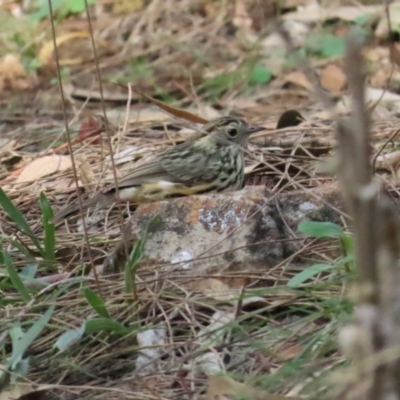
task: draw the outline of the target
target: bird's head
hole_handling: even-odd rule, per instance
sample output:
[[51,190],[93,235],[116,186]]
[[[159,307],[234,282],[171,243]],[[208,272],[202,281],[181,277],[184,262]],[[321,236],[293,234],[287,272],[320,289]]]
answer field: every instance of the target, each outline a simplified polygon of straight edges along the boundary
[[212,120],[208,123],[202,128],[211,135],[210,136],[223,143],[228,143],[243,144],[250,135],[251,134],[264,130],[266,128],[259,126],[254,126],[250,125],[244,120],[239,118],[233,117],[223,117]]

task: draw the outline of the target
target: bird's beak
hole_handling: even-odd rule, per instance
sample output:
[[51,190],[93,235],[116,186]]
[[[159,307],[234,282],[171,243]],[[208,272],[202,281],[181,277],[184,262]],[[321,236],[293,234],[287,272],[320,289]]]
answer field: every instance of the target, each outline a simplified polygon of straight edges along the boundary
[[260,126],[250,126],[247,133],[250,134],[251,134],[265,130],[267,128]]

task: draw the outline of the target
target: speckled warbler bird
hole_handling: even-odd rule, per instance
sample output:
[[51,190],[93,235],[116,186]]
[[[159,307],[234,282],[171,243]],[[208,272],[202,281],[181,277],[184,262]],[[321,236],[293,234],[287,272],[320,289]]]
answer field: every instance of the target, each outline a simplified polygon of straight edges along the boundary
[[[222,117],[213,120],[204,125],[199,133],[180,144],[166,151],[153,160],[138,167],[127,174],[118,184],[118,195],[115,187],[84,202],[83,208],[96,204],[104,207],[109,206],[118,201],[129,201],[135,203],[160,200],[166,198],[213,192],[233,191],[241,188],[244,177],[244,160],[242,147],[250,134],[264,130],[259,126],[252,126],[242,119],[233,117]],[[72,214],[79,210],[79,205],[75,204],[66,208],[53,218],[55,222]]]

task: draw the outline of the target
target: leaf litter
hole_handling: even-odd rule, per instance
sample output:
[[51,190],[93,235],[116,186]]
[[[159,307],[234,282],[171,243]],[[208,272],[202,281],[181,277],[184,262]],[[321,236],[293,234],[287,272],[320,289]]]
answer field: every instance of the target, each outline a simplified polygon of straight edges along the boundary
[[[73,223],[68,222],[57,231],[56,264],[40,263],[37,278],[60,277],[37,288],[34,303],[22,304],[16,292],[8,287],[0,287],[8,306],[1,307],[0,316],[6,327],[22,319],[29,324],[30,316],[39,314],[44,306],[55,303],[58,309],[51,325],[29,348],[39,362],[30,366],[28,377],[33,383],[60,384],[51,390],[68,398],[97,399],[122,398],[180,398],[184,396],[229,399],[240,393],[255,399],[283,399],[292,393],[310,396],[320,392],[318,372],[334,369],[344,361],[331,339],[340,323],[332,308],[330,318],[320,313],[325,301],[343,301],[341,283],[328,284],[325,276],[316,277],[309,294],[287,287],[293,276],[289,260],[267,271],[236,272],[202,275],[180,273],[166,280],[159,276],[157,266],[144,264],[137,272],[137,301],[125,292],[122,275],[100,276],[104,305],[110,318],[101,317],[82,295],[82,286],[97,291],[93,275],[85,276],[82,266],[89,264],[89,256],[80,232]],[[118,177],[144,158],[184,140],[195,126],[209,118],[206,108],[222,115],[231,112],[269,128],[250,140],[251,154],[246,153],[246,185],[261,183],[271,188],[288,178],[292,186],[280,185],[280,191],[317,187],[327,180],[315,171],[316,159],[330,159],[335,144],[332,135],[332,117],[312,98],[312,86],[306,75],[293,65],[268,63],[276,55],[265,39],[274,32],[266,28],[274,19],[276,9],[254,11],[247,1],[239,0],[223,6],[221,2],[152,2],[119,3],[114,15],[103,9],[94,25],[101,51],[98,59],[103,81],[107,115],[113,124],[112,134]],[[8,108],[0,128],[5,150],[20,158],[16,165],[1,164],[2,187],[22,212],[36,234],[41,237],[41,212],[37,199],[37,184],[45,188],[54,210],[77,201],[59,102],[36,111],[29,73],[14,55],[11,69],[7,70],[0,92],[11,103],[15,98],[12,90],[25,90],[26,100],[18,96],[15,108]],[[60,23],[58,37],[65,41],[62,57],[69,69],[64,71],[71,86],[67,92],[68,118],[77,124],[71,130],[82,192],[88,196],[113,180],[105,127],[89,122],[80,110],[83,106],[95,115],[102,115],[99,86],[91,67],[85,63],[92,58],[73,42],[85,31],[76,15]],[[375,152],[383,148],[376,167],[387,170],[385,177],[398,180],[398,151],[383,144],[395,133],[398,96],[393,88],[386,86],[388,75],[367,91],[370,99],[385,110],[384,118],[377,107],[372,110]],[[283,19],[296,22],[294,32],[301,32],[301,46],[307,46],[307,34],[316,30],[313,22],[336,19],[347,22],[366,15],[381,16],[382,6],[334,7],[315,11],[316,3],[311,1],[291,1],[286,4],[296,11],[283,14]],[[349,113],[345,80],[337,60],[320,59],[310,52],[311,63],[318,73],[323,87],[337,97],[341,113]],[[110,212],[104,225],[96,228],[91,236],[92,256],[97,267],[119,241],[118,216]],[[54,55],[49,35],[38,48],[44,64],[37,77],[56,100],[60,94],[48,83]],[[28,238],[18,233],[1,209],[2,233],[28,247]],[[298,110],[302,119],[276,130],[280,115],[290,109]],[[77,332],[61,357],[50,352],[53,345],[71,331]],[[17,269],[27,265],[27,259],[13,244],[5,241]],[[378,71],[390,57],[388,51],[386,57],[374,57],[373,66]],[[314,256],[324,252],[324,247],[315,248],[307,242],[302,252],[313,251]],[[289,154],[296,172],[285,170]],[[380,44],[372,43],[369,52],[379,52]],[[75,34],[69,34],[67,23],[76,25]],[[129,5],[131,11],[122,17],[117,15]],[[126,88],[127,82],[132,85],[132,95]],[[56,290],[60,291],[56,300],[51,296]],[[148,384],[146,379],[154,379],[155,384]],[[213,376],[217,372],[228,376]]]

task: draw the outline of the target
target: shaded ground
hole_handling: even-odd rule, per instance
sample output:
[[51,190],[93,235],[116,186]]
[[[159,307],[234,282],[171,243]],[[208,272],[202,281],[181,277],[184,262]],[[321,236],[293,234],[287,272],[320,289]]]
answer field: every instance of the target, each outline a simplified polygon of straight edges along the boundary
[[[85,17],[73,16],[57,24],[57,38],[66,40],[60,47],[67,119],[73,141],[73,151],[83,195],[87,196],[113,180],[107,135],[109,130],[118,177],[159,150],[186,139],[194,132],[192,123],[166,114],[127,86],[208,119],[231,113],[245,117],[248,121],[266,126],[267,130],[254,136],[246,150],[246,185],[261,185],[276,193],[318,191],[333,183],[332,166],[322,167],[324,158],[333,163],[332,116],[311,93],[311,83],[276,35],[276,15],[282,17],[297,49],[306,55],[339,113],[347,113],[346,80],[342,68],[343,38],[353,29],[366,37],[365,54],[369,65],[368,93],[373,105],[375,165],[395,197],[398,166],[396,132],[398,105],[398,67],[390,63],[381,8],[344,9],[345,4],[325,11],[296,8],[310,5],[311,1],[295,1],[285,9],[272,2],[150,1],[129,10],[123,18],[113,9],[95,8],[93,25],[103,86],[103,99],[110,126],[103,128],[101,97]],[[288,284],[301,271],[294,269],[292,253],[268,270],[250,267],[244,271],[203,272],[160,277],[161,266],[156,263],[140,265],[135,279],[132,274],[99,275],[97,284],[92,274],[86,275],[90,265],[99,266],[120,240],[118,212],[110,213],[107,222],[89,230],[90,254],[80,226],[72,220],[56,229],[55,259],[38,254],[23,229],[0,210],[4,253],[9,255],[15,270],[26,271],[28,265],[38,265],[35,277],[53,277],[55,284],[24,297],[10,278],[10,267],[1,269],[0,314],[6,330],[21,325],[25,330],[52,305],[56,306],[50,323],[23,355],[33,355],[27,376],[30,382],[56,385],[51,392],[64,398],[171,398],[231,398],[232,393],[243,393],[250,398],[269,398],[265,392],[252,393],[250,388],[290,396],[318,397],[329,388],[328,373],[345,365],[336,341],[337,331],[349,318],[352,309],[345,292],[353,277],[338,240],[305,239],[292,229],[293,236],[303,244],[299,251],[305,268],[323,264],[305,285]],[[49,21],[45,19],[39,27],[9,23],[9,30],[1,36],[0,86],[1,90],[1,187],[21,211],[41,243],[52,235],[43,232],[42,215],[38,200],[42,191],[55,211],[76,199],[73,175],[66,143],[62,104],[57,87]],[[275,129],[281,112],[295,107],[307,120],[298,128]],[[1,338],[7,356],[13,351],[10,338],[4,334]],[[386,160],[378,153],[387,141],[384,153],[392,153]],[[234,380],[214,380],[222,372]],[[104,304],[93,294],[100,287]],[[3,19],[17,22],[4,12]],[[20,59],[7,57],[16,53]]]

